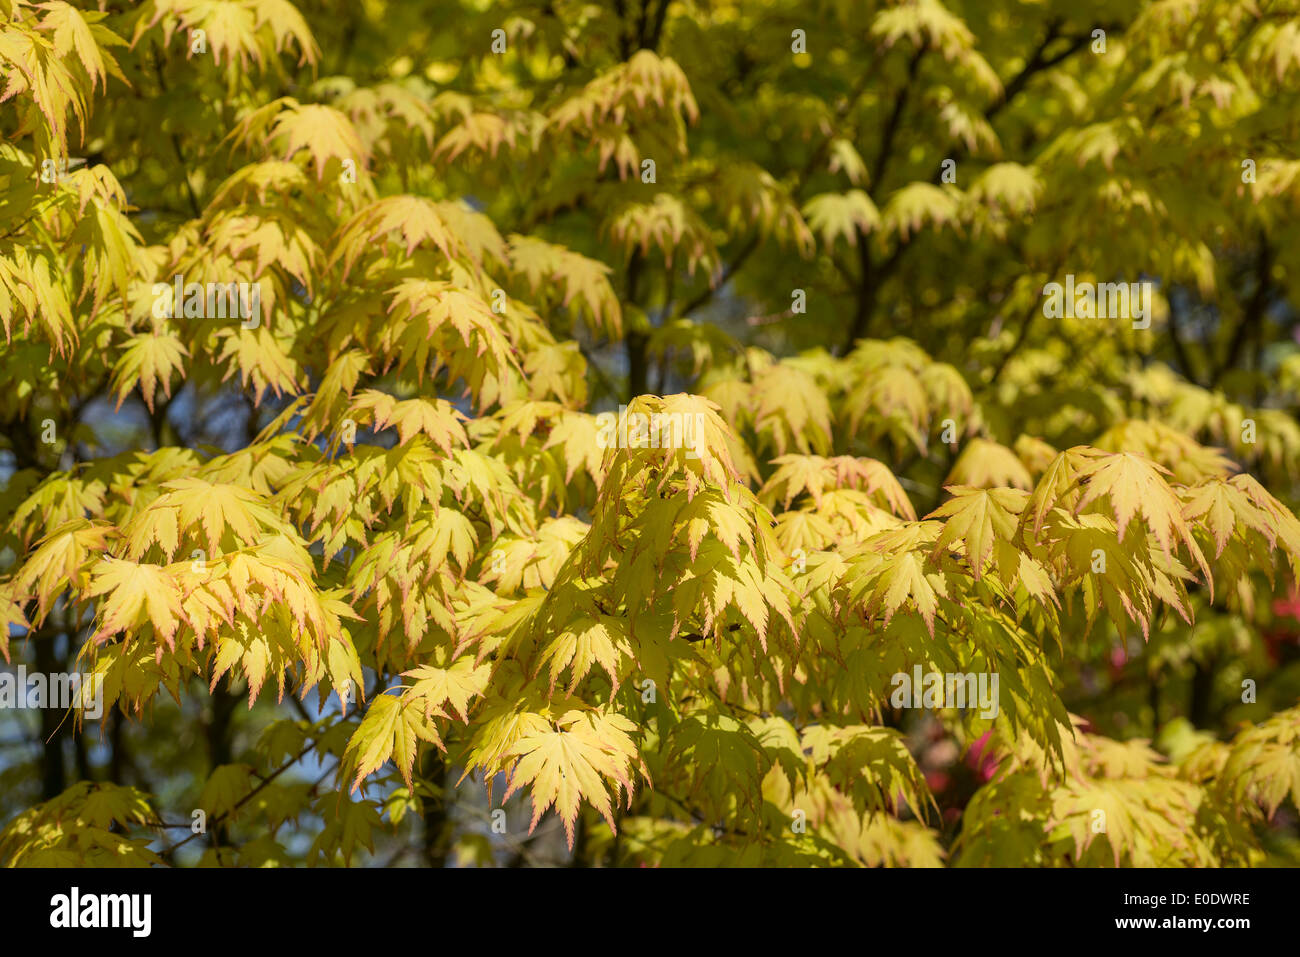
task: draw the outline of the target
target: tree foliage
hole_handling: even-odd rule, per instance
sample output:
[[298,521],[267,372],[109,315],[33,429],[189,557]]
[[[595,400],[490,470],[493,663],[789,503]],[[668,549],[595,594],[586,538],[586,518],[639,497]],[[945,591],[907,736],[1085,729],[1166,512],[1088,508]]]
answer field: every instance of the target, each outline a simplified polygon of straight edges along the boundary
[[[1300,676],[1294,583],[1300,571],[1300,368],[1295,301],[1300,3],[962,2],[452,2],[0,0],[0,351],[1,397],[0,653],[35,672],[88,674],[104,706],[15,712],[23,746],[0,757],[0,861],[24,865],[577,862],[592,865],[1264,865],[1300,861]],[[997,676],[997,709],[899,704],[897,678],[931,673]],[[1080,283],[1151,283],[1150,313],[1047,309],[1043,289],[1068,275]]]

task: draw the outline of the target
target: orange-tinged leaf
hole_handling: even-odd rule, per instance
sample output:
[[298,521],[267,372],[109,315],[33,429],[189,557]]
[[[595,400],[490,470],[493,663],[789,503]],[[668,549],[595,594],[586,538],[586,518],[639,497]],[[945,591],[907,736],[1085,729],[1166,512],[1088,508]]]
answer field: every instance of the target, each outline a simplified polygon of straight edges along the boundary
[[976,580],[980,579],[996,542],[1013,540],[1018,525],[1020,515],[1028,498],[1027,494],[1016,489],[996,488],[989,490],[959,486],[947,489],[956,496],[931,513],[927,518],[947,518],[943,530],[935,544],[934,555],[957,540],[964,543],[968,561]]
[[574,841],[574,827],[581,801],[585,800],[603,815],[611,828],[615,830],[608,787],[614,787],[615,798],[620,784],[631,801],[632,785],[629,775],[629,765],[636,748],[629,735],[635,725],[616,712],[605,715],[570,710],[544,731],[525,734],[517,740],[507,753],[518,758],[509,772],[510,785],[505,798],[526,785],[530,788],[533,806],[530,834],[544,812],[553,806],[563,821],[570,849]]
[[356,770],[351,791],[355,792],[363,779],[391,759],[402,774],[408,788],[412,787],[412,771],[420,739],[442,747],[441,739],[426,712],[413,701],[386,694],[381,694],[373,699],[360,726],[349,741],[345,754],[355,762]]

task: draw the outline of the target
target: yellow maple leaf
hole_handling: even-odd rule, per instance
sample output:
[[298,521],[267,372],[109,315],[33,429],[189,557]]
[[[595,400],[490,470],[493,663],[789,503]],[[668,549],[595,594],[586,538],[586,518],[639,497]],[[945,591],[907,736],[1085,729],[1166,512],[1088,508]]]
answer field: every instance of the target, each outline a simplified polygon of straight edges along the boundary
[[530,786],[533,807],[530,834],[545,810],[554,805],[563,822],[570,849],[574,842],[574,828],[580,804],[584,799],[603,815],[612,830],[616,830],[608,787],[623,787],[630,802],[633,788],[629,775],[629,764],[637,749],[629,734],[635,727],[630,720],[616,713],[602,714],[573,710],[566,713],[545,730],[526,733],[517,740],[506,754],[518,757],[508,773],[510,783],[505,799],[524,786]]

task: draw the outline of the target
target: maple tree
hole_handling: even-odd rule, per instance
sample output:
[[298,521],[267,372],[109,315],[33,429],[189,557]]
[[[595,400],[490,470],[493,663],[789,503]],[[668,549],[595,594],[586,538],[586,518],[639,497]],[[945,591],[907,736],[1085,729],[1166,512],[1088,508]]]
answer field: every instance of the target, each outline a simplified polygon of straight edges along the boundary
[[[34,672],[91,674],[105,709],[0,710],[18,739],[0,742],[0,862],[23,865],[576,863],[590,865],[1254,865],[1300,862],[1300,629],[1292,625],[1300,550],[1300,350],[1295,313],[1300,2],[1220,0],[1072,3],[621,0],[414,4],[325,0],[148,0],[144,3],[0,0],[0,420],[0,653]],[[1086,282],[1153,282],[1152,316],[1052,315],[1042,291],[1067,273]],[[914,671],[999,676],[998,709],[898,706],[894,678]]]

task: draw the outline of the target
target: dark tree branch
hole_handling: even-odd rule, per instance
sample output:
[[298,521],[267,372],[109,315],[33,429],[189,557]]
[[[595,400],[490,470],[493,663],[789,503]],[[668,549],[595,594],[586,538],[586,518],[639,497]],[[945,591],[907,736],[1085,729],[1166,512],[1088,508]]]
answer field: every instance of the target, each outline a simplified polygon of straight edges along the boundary
[[922,59],[928,50],[928,43],[923,42],[915,51],[908,65],[906,80],[896,96],[893,106],[882,132],[880,149],[872,169],[868,190],[873,200],[879,195],[879,190],[893,150],[894,141],[901,126],[901,119],[910,97],[912,88]]
[[1211,376],[1210,384],[1216,386],[1225,373],[1236,366],[1250,334],[1261,325],[1268,305],[1271,286],[1270,281],[1274,250],[1266,235],[1261,231],[1259,238],[1259,250],[1256,260],[1255,276],[1256,285],[1245,307],[1242,318],[1235,329],[1226,354]]
[[672,0],[662,0],[656,12],[655,18],[646,47],[652,50],[658,50],[666,20],[666,14]]
[[1179,328],[1178,315],[1171,300],[1168,326],[1170,335],[1170,340],[1174,350],[1177,361],[1181,365],[1184,377],[1190,382],[1197,385],[1201,384],[1182,336]]
[[[928,49],[928,43],[923,42],[914,52],[909,62],[905,82],[897,94],[881,135],[881,145],[870,173],[868,194],[874,202],[880,194],[881,187],[894,147],[894,143],[922,60]],[[854,316],[846,339],[841,345],[840,354],[848,354],[855,342],[866,334],[878,297],[878,286],[883,277],[879,276],[872,258],[867,234],[859,229],[857,234],[860,270]],[[888,263],[896,262],[904,245],[901,241]]]

